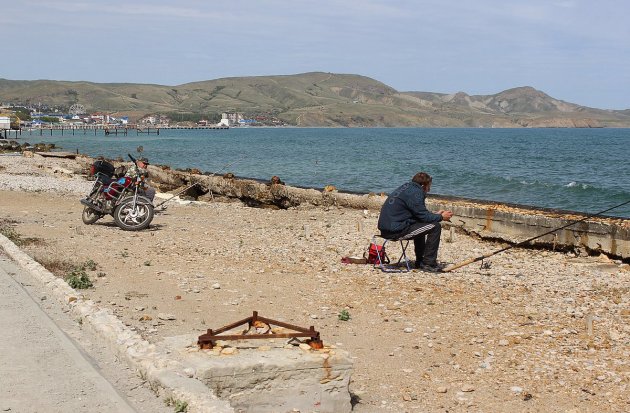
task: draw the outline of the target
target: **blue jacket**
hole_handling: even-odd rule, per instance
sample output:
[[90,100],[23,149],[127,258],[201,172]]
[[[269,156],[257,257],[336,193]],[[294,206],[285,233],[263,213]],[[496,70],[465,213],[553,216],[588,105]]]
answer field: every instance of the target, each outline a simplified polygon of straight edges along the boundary
[[382,206],[378,222],[378,229],[385,235],[390,235],[399,233],[404,231],[411,225],[418,222],[427,223],[434,223],[442,221],[442,216],[431,212],[426,208],[425,201],[426,195],[421,185],[412,181],[404,184],[390,194]]

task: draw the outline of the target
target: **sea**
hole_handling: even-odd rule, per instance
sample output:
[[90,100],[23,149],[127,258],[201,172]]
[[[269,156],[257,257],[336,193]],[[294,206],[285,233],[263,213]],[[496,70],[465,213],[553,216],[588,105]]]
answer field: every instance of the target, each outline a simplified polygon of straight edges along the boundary
[[[147,156],[152,164],[161,164],[183,169],[196,168],[205,172],[221,174],[230,172],[237,176],[267,180],[275,175],[291,186],[322,188],[331,184],[341,191],[364,193],[388,193],[411,178],[416,172],[425,171],[433,177],[432,193],[480,200],[589,213],[597,213],[630,200],[630,129],[615,128],[587,129],[547,129],[433,128],[268,128],[244,127],[225,130],[203,129],[160,129],[159,134],[139,134],[133,129],[127,135],[74,131],[55,132],[23,131],[18,140],[31,143],[50,142],[65,151],[76,151],[92,156],[128,159],[127,154]],[[604,213],[610,216],[630,218],[630,203]]]

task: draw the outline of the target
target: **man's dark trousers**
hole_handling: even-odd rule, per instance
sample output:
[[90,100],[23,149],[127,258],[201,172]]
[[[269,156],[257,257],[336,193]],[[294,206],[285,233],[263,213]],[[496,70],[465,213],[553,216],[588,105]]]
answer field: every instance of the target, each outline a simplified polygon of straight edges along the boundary
[[424,223],[418,222],[410,226],[402,232],[392,234],[388,233],[381,233],[386,239],[398,239],[414,232],[420,232],[417,236],[413,237],[416,260],[416,267],[420,264],[432,266],[437,265],[437,258],[440,241],[441,231],[441,226],[439,222],[433,223]]

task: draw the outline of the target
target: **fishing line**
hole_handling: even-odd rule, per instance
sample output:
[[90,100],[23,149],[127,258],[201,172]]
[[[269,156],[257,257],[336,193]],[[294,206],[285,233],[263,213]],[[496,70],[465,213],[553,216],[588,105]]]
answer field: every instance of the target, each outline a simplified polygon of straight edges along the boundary
[[[182,190],[177,192],[172,196],[166,200],[156,205],[155,208],[157,208],[161,206],[167,202],[175,198],[186,191],[195,186],[200,184],[199,182],[195,182]],[[223,171],[234,164],[242,160],[247,157],[247,155],[243,155],[235,160],[223,166],[218,172],[214,172],[207,177],[212,177]],[[210,191],[210,195],[212,196],[212,191]]]
[[541,237],[551,234],[559,230],[563,229],[591,218],[602,214],[630,203],[630,199],[620,204],[596,213],[590,214],[578,220],[573,221],[560,227],[554,229],[520,242],[516,244],[505,247],[496,251],[479,256],[478,257],[469,259],[444,269],[444,272],[450,272],[469,264],[480,261],[484,259],[530,242]]

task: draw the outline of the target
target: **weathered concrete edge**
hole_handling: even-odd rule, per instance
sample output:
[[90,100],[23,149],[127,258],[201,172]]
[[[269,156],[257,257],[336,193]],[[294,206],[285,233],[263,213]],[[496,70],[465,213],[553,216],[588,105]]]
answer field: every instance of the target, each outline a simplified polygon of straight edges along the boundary
[[[477,235],[483,239],[497,240],[516,243],[538,236],[548,231],[587,217],[587,215],[568,211],[554,211],[495,203],[483,203],[465,199],[436,197],[430,196],[427,201],[427,205],[431,210],[448,209],[454,212],[453,225],[466,232]],[[354,194],[299,188],[275,184],[267,184],[252,180],[192,174],[178,171],[164,171],[157,167],[152,167],[151,174],[165,183],[175,186],[189,185],[196,182],[205,190],[218,195],[285,208],[308,204],[318,206],[332,206],[379,211],[386,198],[383,194]],[[540,247],[566,249],[582,248],[590,251],[603,253],[630,261],[630,219],[607,217],[591,217],[586,220],[539,239],[533,243]]]
[[[267,183],[255,180],[209,175],[173,170],[167,167],[149,165],[151,180],[164,190],[183,188],[197,182],[203,192],[229,198],[236,198],[253,205],[270,205],[282,208],[296,207],[301,205],[332,206],[379,211],[386,198],[384,194],[356,194],[296,187]],[[452,224],[465,232],[477,235],[483,239],[518,243],[587,216],[576,212],[547,210],[515,205],[486,202],[450,197],[428,196],[427,205],[431,210],[448,209],[455,213]],[[591,252],[599,252],[630,262],[630,219],[606,217],[594,217],[537,240],[533,244],[543,248],[574,249],[585,249]],[[86,169],[93,161],[91,157],[79,156],[75,159]],[[199,199],[204,201],[207,196]]]
[[158,351],[156,347],[128,328],[108,309],[99,308],[93,301],[84,299],[81,293],[73,289],[64,281],[51,273],[25,253],[6,237],[0,234],[0,246],[8,256],[43,286],[63,305],[69,308],[72,315],[81,319],[83,328],[87,328],[131,367],[135,369],[153,385],[159,387],[165,395],[188,403],[188,413],[234,413],[234,409],[226,401],[218,399],[206,385],[197,379],[188,377],[184,370],[184,366]]

